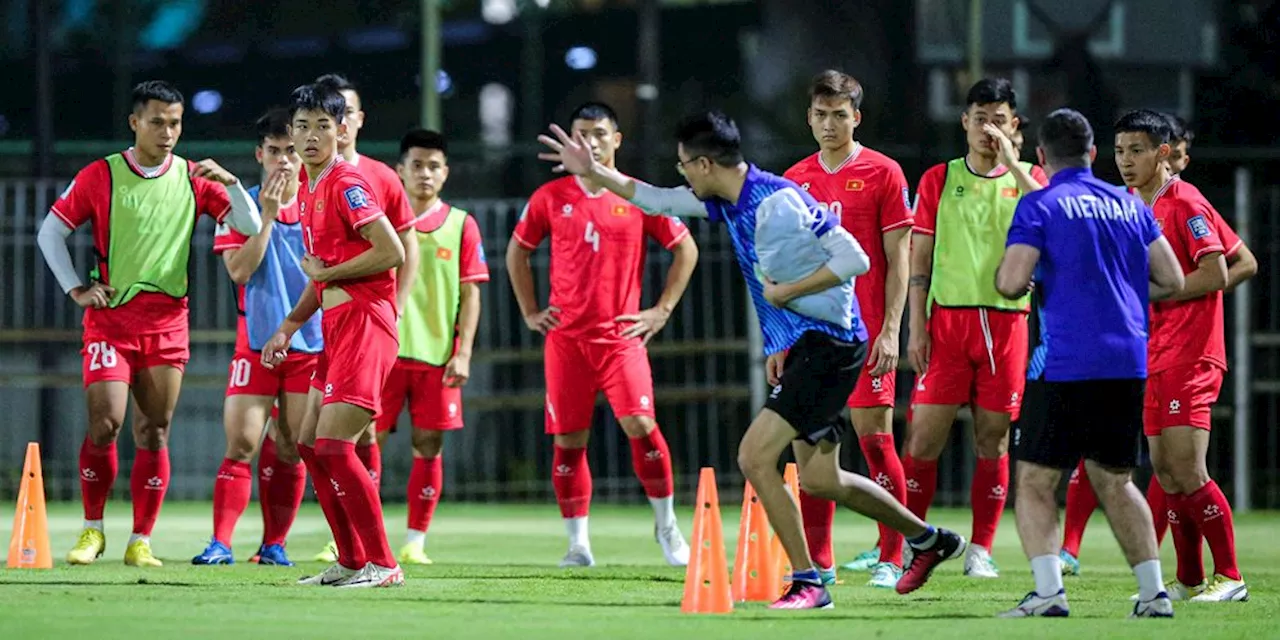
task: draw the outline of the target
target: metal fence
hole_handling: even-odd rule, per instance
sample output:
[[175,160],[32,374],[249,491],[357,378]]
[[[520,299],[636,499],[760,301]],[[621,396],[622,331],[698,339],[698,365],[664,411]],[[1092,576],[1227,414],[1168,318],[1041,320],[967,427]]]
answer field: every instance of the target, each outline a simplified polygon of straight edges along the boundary
[[[77,457],[86,419],[80,373],[80,309],[59,291],[36,246],[35,230],[67,180],[0,180],[0,405],[5,419],[0,431],[0,498],[14,495],[26,442],[41,441],[50,499],[77,499]],[[701,259],[686,296],[663,333],[650,347],[658,419],[671,446],[679,494],[690,499],[699,466],[717,468],[724,487],[741,485],[735,462],[737,443],[764,394],[761,359],[749,349],[754,320],[726,233],[696,219],[688,223],[701,249]],[[483,307],[471,380],[464,392],[466,428],[445,438],[446,493],[450,500],[503,501],[550,501],[550,438],[543,434],[541,338],[526,329],[509,288],[504,257],[506,244],[524,202],[520,200],[467,200],[454,203],[472,211],[480,225],[492,280],[482,287]],[[1249,240],[1263,268],[1248,290],[1228,299],[1228,332],[1233,368],[1215,414],[1218,424],[1210,454],[1211,470],[1228,489],[1244,481],[1258,506],[1280,506],[1280,475],[1273,452],[1280,446],[1273,426],[1280,413],[1275,401],[1280,389],[1280,283],[1270,271],[1280,251],[1280,188],[1255,189],[1246,171],[1236,196],[1204,189]],[[209,499],[215,471],[223,455],[222,403],[235,329],[235,288],[212,251],[212,224],[206,219],[197,227],[190,292],[192,355],[173,427],[171,496],[180,499]],[[605,404],[598,403],[590,451],[597,501],[640,502],[645,498],[631,471],[629,446]],[[965,413],[939,470],[939,504],[965,504],[973,465],[970,431]],[[407,417],[401,415],[401,426],[384,453],[384,498],[402,500],[410,463]],[[662,285],[671,254],[651,245],[645,272],[645,301],[653,301]],[[71,237],[72,254],[80,268],[89,266],[93,250],[89,234],[81,230]],[[1254,404],[1242,431],[1253,438],[1242,442],[1230,429],[1234,403]],[[1233,395],[1231,384],[1247,351],[1257,374],[1245,373],[1245,392]],[[912,376],[906,370],[899,372],[898,438]],[[1234,332],[1238,305],[1259,301],[1246,316],[1259,331]],[[548,258],[545,249],[533,257],[541,295],[545,301]],[[126,427],[121,437],[121,468],[127,472],[134,450]],[[845,449],[846,468],[866,470],[853,441]],[[1232,475],[1232,462],[1244,455],[1245,476]],[[1247,225],[1226,202],[1252,214]],[[128,482],[116,483],[120,496],[128,491]]]

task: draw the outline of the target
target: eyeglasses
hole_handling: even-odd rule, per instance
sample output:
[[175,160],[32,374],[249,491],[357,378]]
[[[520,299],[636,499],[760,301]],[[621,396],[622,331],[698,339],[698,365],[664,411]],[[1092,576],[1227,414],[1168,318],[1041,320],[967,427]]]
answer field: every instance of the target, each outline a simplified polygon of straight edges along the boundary
[[682,161],[678,160],[675,166],[678,173],[681,177],[687,177],[685,166],[707,156],[697,156],[692,158],[687,161]]

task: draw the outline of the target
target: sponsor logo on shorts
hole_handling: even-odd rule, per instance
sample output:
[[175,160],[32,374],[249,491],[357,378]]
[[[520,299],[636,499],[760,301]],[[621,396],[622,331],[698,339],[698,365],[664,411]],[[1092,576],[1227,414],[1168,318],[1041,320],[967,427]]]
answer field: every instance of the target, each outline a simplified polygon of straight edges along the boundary
[[333,383],[326,383],[324,390],[324,394],[326,397],[332,395],[333,391]]
[[456,417],[458,413],[458,407],[457,403],[450,402],[447,408],[448,413],[450,417]]
[[1179,414],[1181,409],[1181,405],[1180,401],[1175,399],[1169,402],[1169,414],[1172,415]]
[[777,399],[782,391],[782,385],[780,384],[775,386],[774,386],[770,394],[770,399]]
[[878,393],[882,391],[883,387],[882,376],[875,376],[870,379],[870,383],[872,391]]
[[641,407],[646,408],[650,407],[651,402],[650,398],[646,395],[642,395],[639,400]]

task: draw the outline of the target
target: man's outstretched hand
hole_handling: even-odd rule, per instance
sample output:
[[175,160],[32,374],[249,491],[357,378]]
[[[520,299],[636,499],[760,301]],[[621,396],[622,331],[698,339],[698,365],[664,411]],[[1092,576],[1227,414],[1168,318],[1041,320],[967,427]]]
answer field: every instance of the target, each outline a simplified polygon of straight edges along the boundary
[[552,169],[556,172],[567,172],[575,175],[584,176],[590,173],[595,162],[590,148],[587,142],[580,133],[575,132],[572,136],[566,132],[558,125],[552,124],[550,128],[551,135],[543,134],[538,136],[538,140],[552,151],[538,154],[538,159],[557,163]]

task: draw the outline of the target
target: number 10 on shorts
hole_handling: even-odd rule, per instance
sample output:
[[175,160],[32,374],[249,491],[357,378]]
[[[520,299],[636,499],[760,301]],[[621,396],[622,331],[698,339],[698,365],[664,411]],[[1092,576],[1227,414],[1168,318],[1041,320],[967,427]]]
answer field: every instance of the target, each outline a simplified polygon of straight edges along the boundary
[[249,360],[244,358],[237,358],[232,361],[230,383],[232,387],[241,388],[245,387],[249,384],[251,371],[251,364]]
[[89,371],[97,371],[106,368],[108,369],[116,367],[118,363],[118,357],[115,347],[104,341],[99,342],[92,342],[87,344],[86,350],[90,357]]

